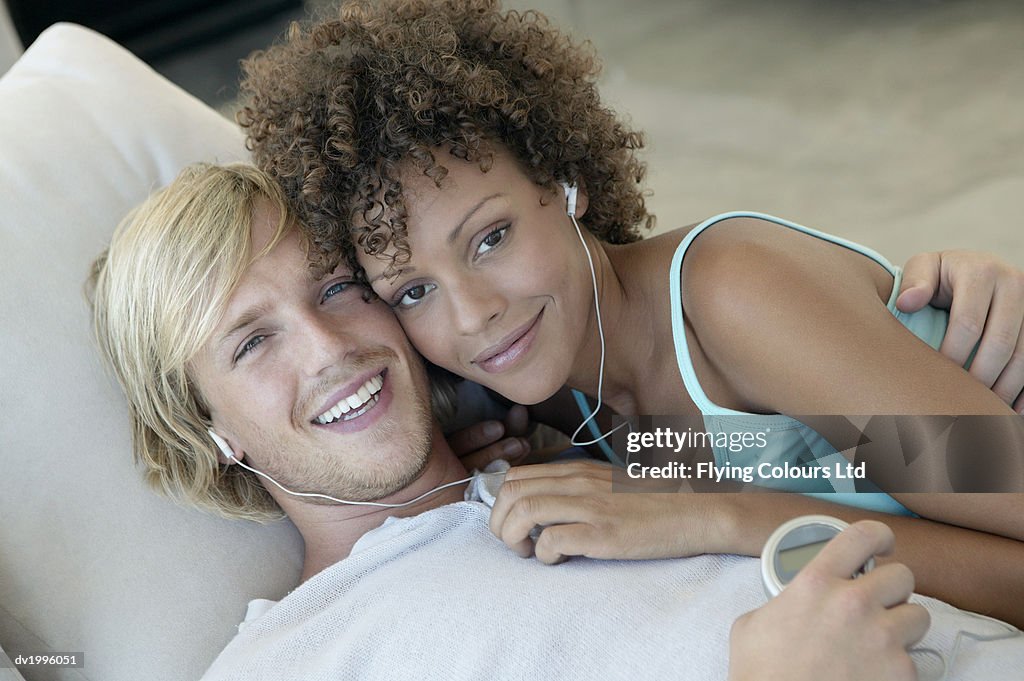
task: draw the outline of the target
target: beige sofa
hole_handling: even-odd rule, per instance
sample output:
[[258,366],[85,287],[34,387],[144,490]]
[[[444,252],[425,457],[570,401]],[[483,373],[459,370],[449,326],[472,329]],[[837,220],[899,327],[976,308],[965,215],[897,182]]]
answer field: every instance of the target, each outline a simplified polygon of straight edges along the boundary
[[[21,672],[27,680],[166,681],[197,678],[235,632],[250,597],[281,598],[297,580],[301,563],[300,538],[288,522],[267,526],[221,520],[177,506],[147,490],[132,462],[126,411],[117,383],[102,369],[91,338],[89,313],[81,290],[90,262],[104,247],[118,220],[153,189],[169,181],[185,163],[198,160],[232,161],[246,158],[242,137],[235,126],[102,36],[73,25],[57,25],[43,34],[0,81],[0,371],[0,646],[11,655],[28,652],[85,652],[84,668],[24,667]],[[0,661],[0,681],[16,674]]]

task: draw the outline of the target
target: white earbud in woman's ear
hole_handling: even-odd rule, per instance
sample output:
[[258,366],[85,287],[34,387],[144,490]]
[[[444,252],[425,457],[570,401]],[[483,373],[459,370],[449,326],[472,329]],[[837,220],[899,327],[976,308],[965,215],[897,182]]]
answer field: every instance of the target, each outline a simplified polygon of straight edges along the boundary
[[569,217],[575,217],[576,213],[576,209],[578,189],[575,184],[562,181],[559,184],[563,189],[566,196],[566,212]]
[[234,452],[226,440],[219,435],[211,428],[208,429],[208,433],[223,454],[229,461],[238,462]]

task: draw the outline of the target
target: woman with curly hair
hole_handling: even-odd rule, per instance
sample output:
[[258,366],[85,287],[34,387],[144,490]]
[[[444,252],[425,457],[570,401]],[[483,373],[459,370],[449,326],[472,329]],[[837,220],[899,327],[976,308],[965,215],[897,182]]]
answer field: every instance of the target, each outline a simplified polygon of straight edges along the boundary
[[[838,456],[828,424],[811,427],[788,414],[1014,414],[1005,401],[935,350],[945,335],[948,314],[928,306],[910,315],[895,308],[902,271],[866,248],[773,217],[747,213],[727,214],[646,240],[639,237],[652,224],[641,195],[645,166],[634,156],[643,141],[601,103],[596,86],[597,60],[533,12],[504,12],[488,0],[400,1],[346,4],[336,19],[290,31],[287,41],[247,60],[244,87],[251,99],[240,115],[258,164],[280,181],[309,232],[319,267],[329,269],[346,258],[395,312],[416,348],[431,362],[524,405],[546,403],[568,386],[622,414],[682,414],[704,419],[710,432],[731,433],[742,427],[773,431],[768,446],[737,453],[711,445],[717,465],[762,462],[811,465]],[[757,554],[769,531],[794,514],[825,511],[851,520],[878,516],[800,495],[609,495],[607,470],[537,466],[511,471],[492,518],[492,529],[511,546],[551,562],[568,555],[631,558],[637,532],[664,537],[665,556],[717,551]],[[1024,495],[899,495],[899,501],[881,494],[845,497],[887,512],[908,512],[989,533],[984,534],[907,518],[890,518],[923,589],[953,602],[1004,613],[1007,588],[1024,599],[1024,580],[1012,568],[1022,557]],[[934,561],[935,541],[956,541],[958,567],[984,569],[999,587],[989,592]],[[999,433],[1017,446],[1003,463],[1002,490],[1020,490],[1024,467],[1018,422],[1005,418]],[[1021,391],[1013,360],[990,384],[1009,402]],[[536,525],[548,526],[535,548],[528,535]],[[1018,290],[1009,307],[1022,304]]]

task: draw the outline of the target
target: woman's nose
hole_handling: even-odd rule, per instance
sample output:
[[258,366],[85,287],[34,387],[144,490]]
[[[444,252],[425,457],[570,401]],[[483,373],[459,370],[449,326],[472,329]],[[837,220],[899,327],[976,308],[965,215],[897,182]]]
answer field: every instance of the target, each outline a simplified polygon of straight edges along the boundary
[[495,320],[500,319],[506,307],[505,298],[493,286],[489,286],[480,282],[466,281],[452,290],[449,303],[452,308],[452,314],[455,330],[465,335],[474,335],[486,330]]

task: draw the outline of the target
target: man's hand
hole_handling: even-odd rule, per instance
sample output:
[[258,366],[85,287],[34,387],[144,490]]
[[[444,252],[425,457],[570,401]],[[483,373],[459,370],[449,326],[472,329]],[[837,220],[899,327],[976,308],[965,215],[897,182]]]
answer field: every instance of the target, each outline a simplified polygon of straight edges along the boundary
[[797,576],[781,594],[764,606],[742,616],[732,625],[729,681],[820,681],[916,680],[918,675],[906,649],[922,639],[930,624],[928,612],[919,605],[906,603],[914,588],[914,577],[908,568],[895,562],[881,566],[854,580],[850,578],[870,557],[891,553],[894,543],[893,532],[885,525],[875,521],[860,521],[833,539]]
[[490,420],[480,422],[451,434],[447,439],[452,450],[461,460],[467,470],[482,470],[490,462],[497,459],[505,459],[513,466],[525,459],[531,452],[531,448],[524,436],[528,430],[528,417],[526,408],[520,405],[515,405],[509,411],[504,421]]
[[[716,551],[709,543],[716,535],[716,526],[709,514],[709,495],[612,492],[613,469],[610,465],[586,461],[522,466],[509,470],[491,513],[490,530],[522,557],[536,556],[542,563],[555,564],[573,555],[602,559],[641,559],[678,557]],[[543,528],[535,543],[530,534],[538,527]]]
[[970,251],[954,250],[917,254],[907,261],[897,306],[903,312],[914,312],[928,304],[950,310],[949,327],[939,350],[959,365],[963,365],[980,338],[981,343],[970,368],[970,374],[987,386],[1019,413],[1024,413],[1024,334],[1024,273],[994,256]]

